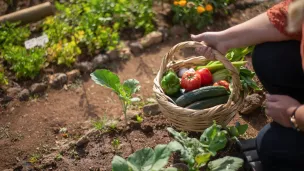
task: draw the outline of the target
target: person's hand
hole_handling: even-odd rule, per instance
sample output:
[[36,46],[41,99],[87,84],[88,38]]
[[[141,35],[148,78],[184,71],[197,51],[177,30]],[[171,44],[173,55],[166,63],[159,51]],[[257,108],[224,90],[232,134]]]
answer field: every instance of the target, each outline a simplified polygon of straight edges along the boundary
[[223,54],[227,54],[226,53],[228,50],[225,46],[223,42],[222,43],[218,43],[220,42],[220,32],[206,32],[196,35],[191,35],[191,39],[195,41],[202,42],[203,42],[208,46],[204,46],[197,48],[196,47],[196,52],[210,60],[214,60],[215,58],[214,54],[212,52],[212,48],[217,50]]
[[290,118],[294,110],[300,105],[301,105],[298,101],[288,96],[282,95],[266,95],[266,112],[265,110],[266,115],[270,116],[274,121],[285,127],[291,127],[290,120]]

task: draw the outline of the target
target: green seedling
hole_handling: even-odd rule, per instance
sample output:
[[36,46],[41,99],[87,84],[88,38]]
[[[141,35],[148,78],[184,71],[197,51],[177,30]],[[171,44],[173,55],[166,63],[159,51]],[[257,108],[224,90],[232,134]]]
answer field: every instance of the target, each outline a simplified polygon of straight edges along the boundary
[[39,154],[34,154],[30,157],[29,162],[33,164],[37,162],[38,162],[41,157]]
[[96,84],[112,89],[113,92],[118,95],[121,102],[123,109],[123,113],[125,118],[125,122],[127,126],[127,111],[128,107],[131,103],[132,95],[136,93],[140,88],[139,83],[137,80],[133,79],[129,79],[125,81],[121,84],[118,76],[110,71],[108,70],[102,69],[100,70],[96,70],[95,72],[91,73],[91,77],[93,81],[95,81]]
[[139,115],[136,115],[136,119],[138,123],[142,123],[143,122],[143,118]]
[[112,141],[112,145],[115,150],[118,150],[119,147],[121,143],[120,143],[119,139],[116,139],[116,138]]

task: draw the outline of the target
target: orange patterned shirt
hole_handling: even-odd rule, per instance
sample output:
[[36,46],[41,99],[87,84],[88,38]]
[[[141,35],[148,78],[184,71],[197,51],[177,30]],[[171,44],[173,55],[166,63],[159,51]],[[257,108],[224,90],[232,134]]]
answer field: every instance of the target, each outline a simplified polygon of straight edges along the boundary
[[284,1],[278,4],[267,10],[267,14],[271,23],[282,33],[292,38],[293,39],[301,41],[301,47],[302,65],[304,71],[304,36],[301,35],[304,35],[304,24],[303,22],[302,28],[302,32],[297,33],[293,34],[288,33],[285,29],[287,25],[287,20],[288,8],[289,4],[294,0],[284,0]]

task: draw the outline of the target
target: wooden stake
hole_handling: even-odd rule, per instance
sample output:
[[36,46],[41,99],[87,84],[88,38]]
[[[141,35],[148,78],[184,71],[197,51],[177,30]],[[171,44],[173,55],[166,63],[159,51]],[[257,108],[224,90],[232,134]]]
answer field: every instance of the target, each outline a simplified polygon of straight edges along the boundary
[[21,21],[21,24],[27,24],[29,23],[38,21],[46,17],[54,14],[55,13],[55,9],[54,8],[50,2],[46,2],[46,3],[41,4],[28,8],[12,13],[2,16],[0,16],[0,23],[7,22],[16,22]]

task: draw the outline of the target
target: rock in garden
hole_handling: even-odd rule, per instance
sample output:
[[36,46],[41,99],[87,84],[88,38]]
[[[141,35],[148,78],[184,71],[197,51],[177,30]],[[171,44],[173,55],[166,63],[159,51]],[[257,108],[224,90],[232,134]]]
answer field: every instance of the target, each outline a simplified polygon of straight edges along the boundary
[[69,84],[70,83],[74,82],[76,78],[80,76],[80,71],[77,69],[70,71],[66,73]]
[[150,105],[145,105],[143,108],[143,110],[144,114],[149,115],[156,115],[160,113],[161,112],[159,108],[158,104],[148,104]]
[[52,153],[51,154],[44,156],[41,162],[42,167],[45,168],[51,166],[56,166],[56,162],[55,159],[57,155],[58,154]]
[[132,42],[132,44],[131,42],[129,46],[131,50],[131,51],[134,55],[138,55],[142,52],[143,48],[143,46],[138,42]]
[[167,40],[169,36],[169,32],[168,28],[164,27],[161,27],[157,30],[161,32],[162,32],[163,38],[163,40]]
[[[136,119],[136,116],[141,114],[139,113],[141,112],[134,110],[128,110],[127,113],[127,117],[128,121],[130,119]],[[120,120],[125,120],[125,118],[123,114],[120,118]]]
[[98,55],[94,58],[92,62],[93,64],[93,68],[95,69],[101,66],[109,61],[109,56],[104,54],[100,54]]
[[58,74],[51,75],[49,80],[49,84],[50,84],[52,88],[59,89],[63,87],[67,82],[67,75],[63,73],[56,73]]
[[141,39],[140,38],[140,43],[144,48],[151,47],[149,46],[157,44],[161,42],[162,42],[162,38],[163,38],[162,32],[158,31],[154,31],[150,33]]
[[120,58],[125,59],[130,59],[132,55],[131,50],[129,47],[125,47],[121,49],[120,52]]
[[6,93],[7,91],[7,96],[9,96],[13,98],[18,95],[18,94],[22,89],[19,87],[14,87],[7,89]]
[[182,26],[177,25],[173,26],[170,30],[170,35],[173,36],[187,35],[188,33],[188,32],[187,28],[186,28]]
[[23,89],[18,95],[19,100],[22,101],[27,101],[28,100],[30,95],[30,91],[27,89]]
[[91,62],[85,61],[86,62],[82,62],[75,64],[75,67],[80,70],[80,71],[85,73],[90,72],[93,70],[93,64]]
[[42,93],[46,91],[47,89],[47,85],[43,83],[34,83],[30,88],[30,92],[33,94]]
[[76,147],[77,145],[79,147],[84,145],[88,143],[89,141],[88,137],[86,136],[81,137],[76,143]]
[[243,114],[249,114],[253,111],[258,108],[263,104],[263,100],[264,100],[263,96],[262,96],[258,94],[254,94],[247,96],[245,99],[243,108],[240,113]]
[[13,100],[13,98],[9,96],[3,96],[5,97],[1,97],[0,100],[0,104],[5,104]]
[[109,59],[113,61],[118,59],[119,57],[119,52],[116,50],[110,50],[112,51],[108,51],[107,54],[109,57]]

